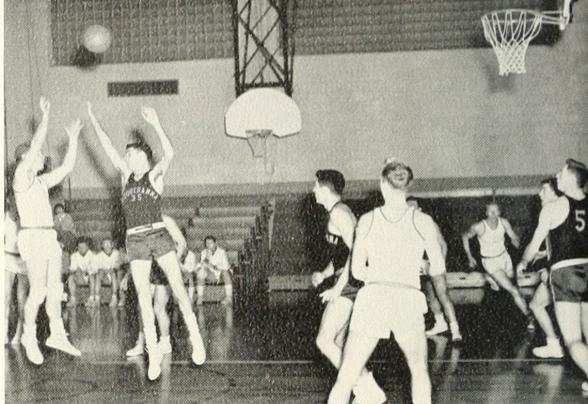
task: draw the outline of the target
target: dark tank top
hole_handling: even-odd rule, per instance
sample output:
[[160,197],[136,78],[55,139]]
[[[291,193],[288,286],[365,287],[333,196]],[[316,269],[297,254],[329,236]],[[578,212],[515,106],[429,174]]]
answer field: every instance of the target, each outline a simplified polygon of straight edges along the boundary
[[568,200],[570,209],[567,217],[562,224],[550,231],[551,255],[551,263],[554,264],[566,260],[578,258],[588,258],[588,198],[586,197],[582,200],[577,200],[564,196]]
[[149,178],[149,172],[146,172],[140,180],[135,180],[134,174],[131,174],[125,186],[122,196],[122,206],[126,222],[127,229],[159,222],[162,222],[161,210],[162,200],[161,196],[154,188]]

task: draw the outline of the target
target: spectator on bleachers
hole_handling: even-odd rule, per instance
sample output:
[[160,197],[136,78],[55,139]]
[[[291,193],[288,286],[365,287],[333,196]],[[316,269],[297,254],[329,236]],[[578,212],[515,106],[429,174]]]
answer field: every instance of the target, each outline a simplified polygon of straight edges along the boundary
[[95,305],[93,292],[95,288],[94,284],[96,279],[94,262],[95,254],[90,248],[90,241],[86,238],[83,237],[78,240],[75,253],[71,254],[68,280],[69,292],[69,301],[68,306],[73,307],[77,306],[77,286],[85,284],[89,282],[90,290],[90,294],[85,305],[89,307]]
[[106,237],[101,244],[101,251],[96,256],[95,260],[96,282],[96,289],[94,295],[98,305],[100,304],[100,295],[101,285],[105,278],[109,278],[111,282],[112,295],[109,305],[111,307],[116,307],[118,302],[117,296],[119,287],[119,284],[117,274],[121,265],[119,253],[117,249],[115,249],[112,239]]
[[69,253],[73,251],[76,246],[76,242],[77,238],[76,233],[76,226],[70,214],[65,211],[65,206],[58,202],[54,207],[54,226],[58,236],[58,238],[65,246],[65,250]]
[[225,250],[217,245],[215,237],[209,235],[204,240],[205,247],[201,254],[201,258],[197,268],[196,276],[197,280],[197,305],[203,305],[203,300],[204,288],[207,281],[218,284],[222,278],[225,288],[225,298],[221,304],[232,304],[233,291],[228,258]]
[[116,273],[117,278],[119,295],[118,302],[118,307],[124,307],[126,303],[126,298],[128,287],[129,267],[129,263],[127,257],[125,248],[119,248],[119,259],[120,265]]

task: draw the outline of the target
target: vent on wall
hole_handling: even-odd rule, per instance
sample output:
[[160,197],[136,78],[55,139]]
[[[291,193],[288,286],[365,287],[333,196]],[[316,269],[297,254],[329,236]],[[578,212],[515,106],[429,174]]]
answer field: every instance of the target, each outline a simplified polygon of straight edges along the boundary
[[169,95],[178,94],[178,80],[162,80],[158,81],[140,81],[118,82],[112,82],[108,83],[108,96],[111,97],[145,96],[164,95]]

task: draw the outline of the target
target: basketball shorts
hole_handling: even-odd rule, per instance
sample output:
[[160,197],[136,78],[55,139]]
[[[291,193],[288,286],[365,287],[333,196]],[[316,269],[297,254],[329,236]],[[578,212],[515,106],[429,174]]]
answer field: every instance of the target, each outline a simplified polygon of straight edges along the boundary
[[499,271],[504,272],[507,276],[512,277],[513,275],[513,264],[510,255],[506,252],[501,255],[496,257],[486,258],[482,257],[482,264],[485,270],[491,275]]
[[403,341],[420,336],[424,336],[425,326],[424,315],[428,310],[425,296],[420,290],[408,287],[397,287],[381,284],[367,284],[358,291],[354,306],[349,328],[351,332],[371,338],[388,339],[392,333],[397,340]]
[[167,278],[165,274],[159,265],[154,260],[151,267],[150,279],[150,283],[154,285],[158,285],[167,286],[169,285]]
[[586,264],[569,266],[552,270],[550,278],[553,297],[555,302],[565,302],[584,303],[588,302],[588,263]]
[[22,229],[18,234],[18,248],[22,258],[25,262],[31,260],[43,260],[47,261],[52,260],[59,260],[61,263],[62,251],[57,239],[57,234],[55,230],[51,229]]
[[20,256],[21,255],[4,251],[5,269],[9,272],[16,274],[26,274],[26,266],[24,262]]
[[139,233],[127,235],[126,242],[127,253],[129,261],[138,260],[142,260],[151,261],[152,257],[157,258],[176,250],[175,243],[169,233],[165,228],[160,228]]

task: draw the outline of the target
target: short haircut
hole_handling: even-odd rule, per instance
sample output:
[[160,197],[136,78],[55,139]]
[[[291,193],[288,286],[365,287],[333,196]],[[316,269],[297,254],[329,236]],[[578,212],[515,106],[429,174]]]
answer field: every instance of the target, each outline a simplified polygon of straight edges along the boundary
[[204,239],[204,244],[206,245],[207,240],[211,240],[216,243],[216,239],[215,237],[211,235],[207,235]]
[[85,236],[80,236],[76,241],[76,247],[80,245],[81,244],[86,244],[90,250],[92,247],[92,242],[90,238]]
[[390,177],[391,173],[392,173],[398,169],[403,169],[407,171],[408,175],[406,186],[410,184],[414,178],[414,175],[411,167],[404,163],[395,159],[387,159],[381,173],[382,177],[390,184],[392,185],[392,180]]
[[572,159],[567,159],[566,164],[569,170],[573,173],[576,178],[578,187],[583,188],[588,181],[588,169],[585,164],[576,160]]
[[557,179],[554,177],[550,177],[543,179],[541,182],[542,185],[546,185],[545,184],[549,185],[557,196],[561,196],[563,193],[558,189],[557,184]]
[[65,213],[65,205],[61,203],[58,203],[54,206],[53,211],[55,213],[57,209],[61,207],[64,211]]
[[324,170],[319,170],[315,173],[318,183],[329,188],[333,192],[338,195],[342,195],[345,187],[345,179],[342,173],[336,170],[330,169],[326,169]]
[[146,154],[147,158],[150,163],[153,161],[153,153],[151,148],[145,140],[144,135],[140,129],[132,129],[131,132],[132,141],[126,145],[126,149],[130,148],[140,150]]

